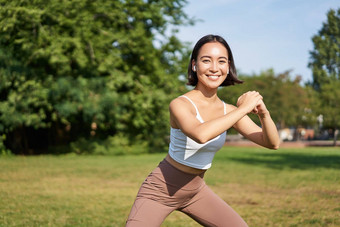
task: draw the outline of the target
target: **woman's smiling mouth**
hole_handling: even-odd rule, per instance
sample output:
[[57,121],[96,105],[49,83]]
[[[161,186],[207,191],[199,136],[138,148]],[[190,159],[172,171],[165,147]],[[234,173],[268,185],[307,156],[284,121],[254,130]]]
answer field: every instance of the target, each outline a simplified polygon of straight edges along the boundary
[[215,75],[207,75],[209,78],[213,79],[217,79],[221,76]]

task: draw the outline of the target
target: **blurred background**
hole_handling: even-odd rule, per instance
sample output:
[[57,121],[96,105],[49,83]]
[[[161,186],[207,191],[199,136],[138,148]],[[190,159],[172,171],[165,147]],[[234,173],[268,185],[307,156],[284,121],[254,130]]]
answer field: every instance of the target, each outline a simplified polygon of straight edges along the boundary
[[[282,141],[327,141],[326,145],[336,145],[340,122],[340,14],[339,1],[311,1],[303,0],[292,3],[287,1],[222,1],[148,0],[86,1],[80,0],[38,1],[0,0],[0,154],[19,154],[23,155],[71,153],[80,154],[111,154],[115,155],[160,152],[167,150],[169,129],[168,105],[171,100],[191,88],[186,86],[186,72],[192,47],[200,37],[211,33],[223,36],[231,46],[240,78],[246,82],[241,85],[221,88],[218,93],[224,101],[235,104],[238,97],[245,91],[256,90],[262,94],[273,119],[277,124]],[[230,129],[229,140],[243,140],[236,132]],[[251,117],[258,123],[256,116]]]

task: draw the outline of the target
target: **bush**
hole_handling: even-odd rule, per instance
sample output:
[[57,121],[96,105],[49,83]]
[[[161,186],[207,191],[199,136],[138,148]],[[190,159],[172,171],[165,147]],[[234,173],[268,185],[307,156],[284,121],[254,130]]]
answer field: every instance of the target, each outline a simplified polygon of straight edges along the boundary
[[137,141],[135,143],[131,144],[127,138],[123,136],[119,135],[114,135],[116,136],[111,136],[106,139],[102,140],[89,139],[81,138],[75,142],[71,142],[71,152],[82,155],[118,155],[137,154],[148,153],[148,146],[147,142]]
[[5,156],[12,155],[11,151],[5,147],[4,142],[6,138],[6,135],[4,134],[2,135],[0,135],[0,156]]

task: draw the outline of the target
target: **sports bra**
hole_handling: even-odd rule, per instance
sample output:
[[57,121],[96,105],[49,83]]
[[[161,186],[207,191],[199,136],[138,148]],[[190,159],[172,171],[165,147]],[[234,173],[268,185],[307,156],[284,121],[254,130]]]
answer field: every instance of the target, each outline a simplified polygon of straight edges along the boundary
[[[198,143],[187,136],[179,129],[176,129],[171,127],[170,132],[170,136],[169,153],[170,157],[179,163],[191,167],[199,169],[209,169],[216,152],[223,147],[226,137],[226,131],[216,137],[203,144]],[[198,109],[193,101],[188,97],[183,95],[183,97],[190,101],[195,108],[196,112],[196,117],[201,123],[205,123],[199,113]],[[226,114],[226,105],[223,101],[224,107],[224,114]]]

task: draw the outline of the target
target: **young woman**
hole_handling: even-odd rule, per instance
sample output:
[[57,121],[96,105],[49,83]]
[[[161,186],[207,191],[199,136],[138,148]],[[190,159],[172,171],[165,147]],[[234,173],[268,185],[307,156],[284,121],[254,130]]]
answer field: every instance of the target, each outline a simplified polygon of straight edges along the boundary
[[[225,144],[226,130],[233,127],[246,138],[258,144],[271,149],[279,149],[279,138],[277,130],[264,103],[260,94],[255,91],[250,91],[239,97],[236,106],[224,103],[217,95],[218,87],[231,85],[243,82],[237,79],[232,53],[228,44],[221,36],[207,35],[200,39],[194,47],[188,69],[188,76],[189,84],[196,87],[182,96],[178,97],[171,102],[169,107],[170,113],[170,127],[171,125],[169,152],[165,159],[153,171],[142,184],[127,221],[126,226],[143,226],[147,227],[160,226],[163,221],[172,211],[177,210],[186,214],[204,226],[228,226],[232,227],[247,226],[244,220],[225,202],[220,198],[205,184],[203,177],[206,170],[210,168],[215,153]],[[261,127],[257,126],[247,115],[252,112],[257,114],[261,122]]]

